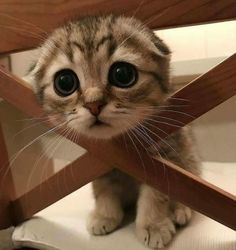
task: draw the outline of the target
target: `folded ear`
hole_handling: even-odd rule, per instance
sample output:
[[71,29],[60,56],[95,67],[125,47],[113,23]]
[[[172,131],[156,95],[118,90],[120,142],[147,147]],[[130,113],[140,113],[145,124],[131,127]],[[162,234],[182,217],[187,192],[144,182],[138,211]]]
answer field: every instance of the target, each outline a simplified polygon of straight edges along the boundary
[[35,93],[37,93],[37,86],[36,81],[34,75],[34,73],[33,73],[36,66],[36,63],[33,63],[29,68],[29,69],[27,73],[24,77],[21,78],[30,85]]
[[166,91],[164,92],[168,93],[172,92],[172,88],[170,80],[170,64],[171,52],[169,48],[164,41],[157,36],[153,33],[152,40],[153,44],[154,44],[156,49],[154,54],[153,55],[153,56],[157,62],[162,73],[162,79],[163,83],[166,87]]
[[159,52],[158,54],[163,57],[169,57],[170,59],[171,52],[169,48],[164,42],[164,41],[154,34],[153,35],[152,40],[155,46],[158,50]]

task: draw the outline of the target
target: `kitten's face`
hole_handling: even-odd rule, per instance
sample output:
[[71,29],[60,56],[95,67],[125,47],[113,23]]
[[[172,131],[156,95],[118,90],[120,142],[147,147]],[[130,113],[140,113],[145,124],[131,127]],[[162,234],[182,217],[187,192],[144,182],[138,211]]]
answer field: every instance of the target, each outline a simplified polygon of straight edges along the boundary
[[36,86],[36,90],[45,110],[50,113],[58,113],[62,120],[68,121],[67,126],[73,128],[80,133],[90,137],[103,138],[109,138],[122,133],[137,125],[150,115],[157,112],[158,106],[165,100],[169,85],[168,73],[169,65],[169,51],[162,41],[154,36],[152,32],[133,19],[122,17],[106,16],[108,17],[92,17],[68,24],[56,30],[43,46],[38,60],[30,75]]

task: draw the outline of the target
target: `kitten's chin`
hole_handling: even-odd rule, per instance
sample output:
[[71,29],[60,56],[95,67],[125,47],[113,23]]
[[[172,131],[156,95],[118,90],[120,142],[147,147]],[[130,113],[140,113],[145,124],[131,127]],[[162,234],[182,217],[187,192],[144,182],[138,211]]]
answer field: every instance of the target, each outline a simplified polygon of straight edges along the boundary
[[110,126],[104,125],[95,125],[90,128],[82,132],[84,135],[91,138],[100,139],[108,140],[120,135],[123,132],[119,129],[116,129]]

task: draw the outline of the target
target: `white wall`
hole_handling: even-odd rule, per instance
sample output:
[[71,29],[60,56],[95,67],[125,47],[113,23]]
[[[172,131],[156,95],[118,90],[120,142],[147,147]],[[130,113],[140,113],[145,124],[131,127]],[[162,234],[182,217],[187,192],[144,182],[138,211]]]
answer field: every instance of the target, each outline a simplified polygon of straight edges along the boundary
[[229,21],[231,22],[226,22],[211,24],[194,26],[179,28],[163,30],[156,31],[156,34],[160,36],[164,40],[165,40],[170,47],[172,52],[172,61],[198,60],[200,59],[218,57],[223,57],[228,56],[236,52],[236,21]]
[[196,120],[193,124],[196,139],[199,151],[201,155],[204,160],[213,161],[220,161],[236,162],[236,111],[235,113],[236,105],[236,95],[230,99]]

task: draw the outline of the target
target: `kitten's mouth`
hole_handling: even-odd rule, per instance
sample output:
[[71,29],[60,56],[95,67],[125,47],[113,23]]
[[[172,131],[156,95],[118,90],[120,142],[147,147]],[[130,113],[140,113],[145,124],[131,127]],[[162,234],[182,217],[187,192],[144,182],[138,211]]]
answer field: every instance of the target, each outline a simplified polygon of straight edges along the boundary
[[97,118],[96,118],[95,122],[90,126],[90,128],[97,127],[105,126],[109,126],[110,125],[102,121]]

